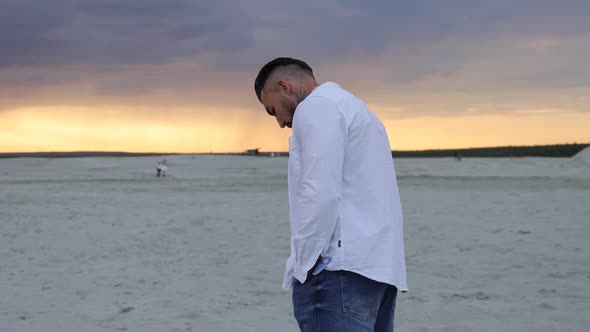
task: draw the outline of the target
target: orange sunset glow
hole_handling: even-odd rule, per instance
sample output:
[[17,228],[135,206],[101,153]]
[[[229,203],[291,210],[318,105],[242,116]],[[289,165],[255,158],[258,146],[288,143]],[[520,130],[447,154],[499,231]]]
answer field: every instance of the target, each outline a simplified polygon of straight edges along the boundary
[[[201,110],[198,117],[189,110],[170,111],[164,115],[157,115],[150,112],[140,116],[133,111],[124,109],[98,110],[63,107],[21,109],[0,114],[0,140],[3,152],[52,151],[108,151],[193,153],[212,152],[237,152],[256,147],[269,151],[287,151],[290,129],[280,129],[274,120],[264,114],[245,110],[225,111],[231,113],[222,115],[213,111],[205,112]],[[470,115],[450,117],[438,117],[432,116],[383,121],[389,133],[392,149],[403,150],[439,149],[507,145],[517,142],[523,145],[551,144],[559,141],[568,143],[590,141],[588,130],[590,115],[568,110],[538,111],[518,112],[502,115]]]

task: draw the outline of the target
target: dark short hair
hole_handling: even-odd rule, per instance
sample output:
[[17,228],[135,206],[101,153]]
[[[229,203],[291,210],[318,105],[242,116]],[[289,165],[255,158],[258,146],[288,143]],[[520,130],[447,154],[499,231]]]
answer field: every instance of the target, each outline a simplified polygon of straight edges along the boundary
[[254,88],[259,101],[261,102],[261,93],[264,86],[267,80],[270,75],[275,69],[279,67],[291,65],[295,65],[307,72],[313,77],[313,71],[311,67],[306,63],[304,61],[287,57],[279,57],[269,62],[261,68],[255,80]]

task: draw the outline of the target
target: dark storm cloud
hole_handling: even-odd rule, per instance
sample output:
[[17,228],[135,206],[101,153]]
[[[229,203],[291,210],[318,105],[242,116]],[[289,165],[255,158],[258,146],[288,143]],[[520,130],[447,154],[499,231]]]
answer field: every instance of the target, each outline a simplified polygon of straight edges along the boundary
[[[183,0],[161,1],[140,0],[130,1],[89,0],[73,1],[54,1],[9,0],[0,4],[0,67],[61,65],[82,64],[98,66],[108,64],[164,63],[181,56],[213,52],[226,52],[253,45],[247,24],[235,11],[223,9],[224,1],[212,2],[205,7],[203,2]],[[217,40],[227,41],[222,43]]]
[[195,6],[193,1],[187,0],[180,0],[158,1],[150,0],[132,1],[110,0],[99,0],[95,1],[79,1],[76,7],[81,11],[92,16],[99,16],[107,18],[130,19],[155,19],[183,17],[186,12],[192,10]]
[[[501,34],[539,36],[581,33],[590,28],[586,15],[590,12],[590,3],[586,1],[492,1],[356,1],[328,1],[317,3],[271,1],[250,1],[242,8],[239,1],[143,0],[83,0],[73,1],[5,0],[0,6],[0,66],[85,63],[90,64],[148,62],[160,63],[184,56],[208,53],[231,57],[233,51],[248,49],[257,56],[273,57],[273,50],[296,51],[318,57],[377,52],[389,48],[399,52],[420,52],[432,42],[493,38]],[[254,39],[255,31],[264,31],[269,38]]]
[[56,7],[48,6],[37,6],[26,1],[2,1],[0,5],[0,68],[17,65],[42,64],[47,64],[47,57],[58,52],[59,49],[65,46],[65,42],[57,37],[54,33],[68,24],[68,17],[66,8],[60,5]]

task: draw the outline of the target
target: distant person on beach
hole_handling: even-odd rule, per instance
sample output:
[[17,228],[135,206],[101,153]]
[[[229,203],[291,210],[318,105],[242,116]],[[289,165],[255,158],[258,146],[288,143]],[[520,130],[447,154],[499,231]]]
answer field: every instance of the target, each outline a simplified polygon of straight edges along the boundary
[[162,161],[160,161],[162,160],[158,161],[157,168],[156,166],[157,172],[157,177],[160,177],[161,175],[162,165]]
[[168,168],[166,159],[165,158],[162,162],[161,169],[161,175],[162,177],[166,177],[167,175]]
[[291,254],[287,261],[283,289],[293,289],[292,295],[294,314],[301,331],[392,331],[397,291],[407,291],[402,212],[394,166],[387,134],[383,124],[362,101],[332,82],[318,84],[309,65],[300,60],[289,58],[278,58],[263,66],[255,80],[255,93],[269,115],[275,118],[281,128],[292,128],[292,135],[289,140],[288,188],[291,232]]

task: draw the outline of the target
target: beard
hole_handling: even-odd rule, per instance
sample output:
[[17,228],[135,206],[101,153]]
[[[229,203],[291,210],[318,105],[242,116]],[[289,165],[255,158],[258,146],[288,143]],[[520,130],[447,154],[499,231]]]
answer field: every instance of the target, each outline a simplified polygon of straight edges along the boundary
[[298,105],[298,104],[293,101],[288,99],[284,96],[281,101],[283,107],[289,115],[290,116],[290,120],[286,123],[287,128],[292,128],[292,120],[296,109]]

